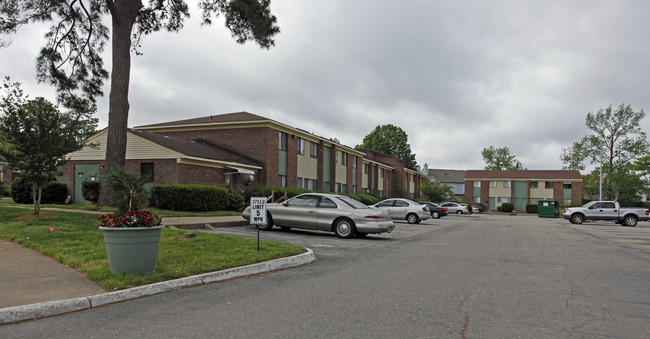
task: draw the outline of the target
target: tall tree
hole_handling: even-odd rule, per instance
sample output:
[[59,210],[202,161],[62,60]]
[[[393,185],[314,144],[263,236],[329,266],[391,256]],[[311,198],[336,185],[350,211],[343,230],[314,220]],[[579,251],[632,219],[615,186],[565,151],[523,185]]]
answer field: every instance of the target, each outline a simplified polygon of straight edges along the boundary
[[96,107],[86,100],[67,104],[77,109],[61,113],[56,106],[42,98],[27,100],[18,83],[10,83],[8,78],[4,84],[6,92],[0,103],[0,155],[7,163],[9,168],[20,169],[25,172],[21,176],[28,182],[32,183],[32,188],[34,204],[34,214],[38,215],[40,211],[40,206],[42,187],[49,182],[55,180],[56,176],[61,174],[59,168],[67,162],[66,155],[83,148],[85,139],[95,132],[97,120],[92,116]]
[[406,168],[417,171],[417,164],[415,158],[408,143],[408,136],[405,131],[398,127],[391,124],[377,126],[374,130],[364,137],[362,145],[357,145],[356,148],[367,148],[392,156],[402,159]]
[[495,146],[491,146],[483,149],[481,153],[484,160],[486,164],[484,170],[521,170],[525,169],[519,160],[517,160],[515,156],[510,154],[509,148],[505,146],[498,148],[493,147]]
[[[645,132],[640,129],[640,121],[646,116],[643,110],[636,112],[629,105],[621,104],[615,110],[611,105],[605,109],[600,109],[595,113],[589,112],[585,119],[586,126],[593,132],[575,143],[570,148],[563,148],[560,158],[565,164],[564,169],[573,169],[584,170],[586,161],[597,166],[593,173],[598,173],[602,167],[603,177],[603,193],[606,198],[613,199],[623,193],[619,188],[628,186],[626,182],[636,182],[636,178],[625,178],[630,175],[633,162],[638,158],[647,154],[649,147]],[[627,192],[625,196],[631,196]]]
[[[101,89],[104,80],[108,78],[108,72],[104,69],[101,54],[109,37],[109,29],[103,23],[104,16],[110,15],[112,26],[112,66],[109,102],[109,114],[105,168],[109,171],[116,164],[123,166],[126,153],[126,133],[128,121],[129,105],[128,99],[132,49],[137,50],[140,41],[144,36],[160,30],[175,31],[182,29],[184,20],[190,16],[185,0],[148,0],[146,7],[141,0],[3,0],[0,4],[0,33],[8,34],[15,33],[20,26],[36,21],[54,21],[55,23],[46,35],[47,42],[37,59],[37,77],[56,86],[63,104],[73,98],[83,97],[94,102],[96,97],[103,94]],[[211,24],[213,18],[224,15],[226,26],[239,44],[253,39],[259,46],[267,49],[274,45],[273,36],[279,32],[275,16],[270,13],[270,0],[199,0],[198,5],[202,12],[203,24]],[[98,204],[106,204],[111,192],[103,189]]]

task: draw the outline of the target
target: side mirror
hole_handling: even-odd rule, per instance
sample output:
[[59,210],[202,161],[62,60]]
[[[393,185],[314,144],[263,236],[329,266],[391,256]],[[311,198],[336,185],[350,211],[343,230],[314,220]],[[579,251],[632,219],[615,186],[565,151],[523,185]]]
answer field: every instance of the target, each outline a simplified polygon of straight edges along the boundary
[[280,204],[286,207],[289,206],[289,205],[287,201],[283,202]]

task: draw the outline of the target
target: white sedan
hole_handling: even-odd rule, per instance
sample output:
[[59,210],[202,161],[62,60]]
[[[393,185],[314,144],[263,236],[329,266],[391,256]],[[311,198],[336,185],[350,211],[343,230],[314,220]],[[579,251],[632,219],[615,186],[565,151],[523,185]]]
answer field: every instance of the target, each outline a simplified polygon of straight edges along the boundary
[[377,204],[370,206],[387,211],[390,217],[394,220],[405,220],[411,224],[416,224],[424,220],[432,218],[427,206],[419,204],[409,199],[397,198],[383,200]]

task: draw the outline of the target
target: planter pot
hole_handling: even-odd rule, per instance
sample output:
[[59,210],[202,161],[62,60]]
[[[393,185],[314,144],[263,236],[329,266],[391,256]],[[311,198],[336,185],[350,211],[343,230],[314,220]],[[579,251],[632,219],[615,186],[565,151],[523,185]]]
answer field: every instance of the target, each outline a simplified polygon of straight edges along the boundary
[[137,275],[152,274],[155,270],[157,262],[158,253],[161,231],[164,225],[152,227],[133,227],[129,228],[121,227],[98,227],[103,231],[109,264],[112,272],[116,274]]

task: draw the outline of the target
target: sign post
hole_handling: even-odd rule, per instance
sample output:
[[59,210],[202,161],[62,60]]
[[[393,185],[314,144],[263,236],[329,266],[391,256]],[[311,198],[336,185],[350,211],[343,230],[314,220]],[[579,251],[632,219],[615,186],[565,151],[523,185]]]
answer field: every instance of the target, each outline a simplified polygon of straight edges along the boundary
[[250,200],[251,211],[250,218],[250,223],[257,226],[257,247],[258,253],[260,246],[260,225],[265,225],[267,222],[266,206],[267,198],[265,197],[251,197]]

